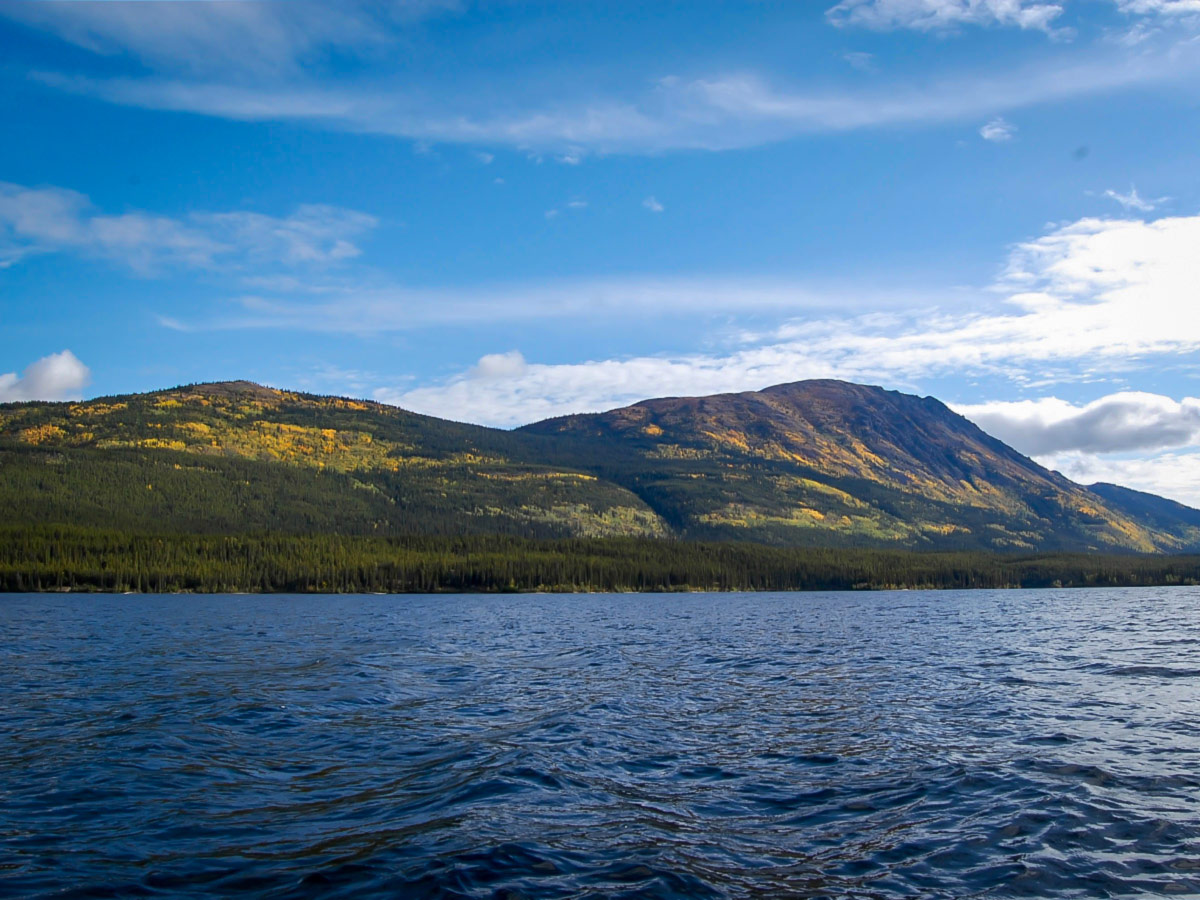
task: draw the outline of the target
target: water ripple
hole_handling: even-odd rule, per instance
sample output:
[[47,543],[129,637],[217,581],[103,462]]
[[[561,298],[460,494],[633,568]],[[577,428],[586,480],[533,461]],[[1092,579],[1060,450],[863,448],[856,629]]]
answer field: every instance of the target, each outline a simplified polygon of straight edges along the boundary
[[513,898],[731,897],[838,898],[1085,897],[1200,893],[1200,671],[1192,654],[1200,639],[1200,591],[1180,588],[1112,591],[646,596],[364,597],[3,597],[0,607],[0,895],[65,898],[177,896]]

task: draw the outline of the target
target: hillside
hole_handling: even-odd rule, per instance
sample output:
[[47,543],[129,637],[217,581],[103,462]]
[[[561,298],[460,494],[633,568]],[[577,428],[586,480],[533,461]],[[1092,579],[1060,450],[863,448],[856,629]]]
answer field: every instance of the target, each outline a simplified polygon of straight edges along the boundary
[[1109,506],[1154,528],[1180,534],[1200,533],[1200,511],[1171,500],[1152,494],[1106,483],[1097,483],[1089,486],[1088,490],[1104,499]]
[[628,536],[747,541],[788,546],[851,546],[932,549],[1172,552],[1200,548],[1200,511],[1108,485],[1089,490],[1037,465],[932,399],[834,381],[810,381],[741,394],[653,400],[601,414],[553,419],[510,432],[450,422],[375,403],[276,390],[245,382],[209,384],[77,403],[29,403],[0,405],[0,497],[9,525],[90,527],[147,533],[222,534],[263,532],[392,536],[505,534],[529,538]]
[[837,381],[809,381],[775,386],[762,391],[693,398],[655,399],[601,414],[561,417],[525,427],[524,432],[572,437],[588,447],[591,455],[581,462],[636,492],[677,530],[703,538],[738,538],[785,544],[838,542],[921,547],[966,547],[1005,550],[1056,549],[1175,551],[1198,546],[1200,529],[1185,517],[1151,516],[1148,509],[1110,500],[1042,467],[986,433],[936,400]]
[[29,403],[0,406],[0,501],[12,522],[176,532],[225,533],[252,531],[361,534],[518,534],[528,536],[655,536],[667,533],[658,516],[630,492],[585,473],[533,462],[537,443],[502,431],[449,422],[374,403],[274,390],[246,382],[229,382],[66,404]]

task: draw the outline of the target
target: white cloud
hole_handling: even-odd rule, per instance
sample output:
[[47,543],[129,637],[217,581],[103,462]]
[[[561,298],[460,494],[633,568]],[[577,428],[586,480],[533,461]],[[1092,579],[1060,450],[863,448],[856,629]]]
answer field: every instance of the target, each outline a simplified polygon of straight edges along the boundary
[[[1107,376],[1115,365],[1136,365],[1155,355],[1200,352],[1200,305],[1195,302],[1194,259],[1200,240],[1200,216],[1165,218],[1154,222],[1084,219],[1014,248],[996,290],[1004,296],[997,310],[971,315],[948,312],[885,312],[849,318],[826,313],[792,321],[732,353],[598,360],[567,365],[528,364],[522,376],[482,385],[464,376],[410,390],[379,393],[381,399],[428,412],[471,421],[510,425],[568,412],[603,409],[667,393],[695,394],[759,388],[775,383],[822,376],[903,384],[936,374],[986,373],[1022,382],[1034,376],[1065,380]],[[1144,427],[1138,440],[1168,430],[1161,425]],[[1115,414],[1112,404],[1081,419]]]
[[458,420],[510,426],[573,412],[602,410],[654,396],[710,393],[742,387],[748,388],[786,379],[777,377],[777,369],[755,367],[748,359],[718,359],[696,357],[679,359],[641,358],[626,360],[602,360],[566,365],[525,364],[522,370],[501,378],[483,380],[475,376],[476,367],[444,383],[407,390],[380,389],[375,394],[375,400]]
[[1125,209],[1146,212],[1153,211],[1159,203],[1164,202],[1170,198],[1163,197],[1152,200],[1146,200],[1138,194],[1136,187],[1131,186],[1129,193],[1123,194],[1111,189],[1105,191],[1104,196],[1115,201]]
[[986,431],[1024,453],[1033,456],[1078,452],[1093,454],[1177,448],[1200,443],[1200,398],[1185,398],[1179,402],[1161,395],[1139,392],[1120,392],[1103,397],[1084,405],[1076,405],[1054,397],[1033,400],[997,402],[954,406],[955,410],[973,421]]
[[360,249],[350,240],[374,227],[376,219],[363,213],[325,205],[302,205],[288,217],[274,217],[247,211],[219,213],[197,212],[177,218],[139,211],[108,215],[96,209],[85,195],[58,187],[31,188],[0,181],[0,269],[32,254],[70,252],[120,263],[144,274],[168,266],[209,267],[224,264],[331,264],[357,255]]
[[481,357],[475,366],[468,372],[468,378],[479,380],[490,380],[516,378],[524,375],[528,371],[528,366],[524,357],[519,350],[513,350],[506,353],[491,354]]
[[1073,404],[1055,397],[976,404],[953,404],[953,408],[989,433],[1042,464],[1082,484],[1108,482],[1169,497],[1190,506],[1200,507],[1200,398],[1184,398],[1179,401],[1161,395],[1139,392],[1118,392],[1085,404]]
[[0,182],[0,265],[10,265],[26,256],[37,253],[70,250],[122,261],[134,268],[145,270],[154,261],[205,265],[226,248],[213,236],[172,219],[141,212],[107,216],[96,212],[83,194],[59,188],[31,188]]
[[[1200,242],[1200,216],[1163,218],[1153,221],[1085,218],[1013,248],[999,282],[989,291],[976,292],[968,306],[993,308],[973,314],[959,312],[967,298],[960,292],[939,307],[931,294],[918,306],[919,292],[879,293],[844,285],[815,289],[798,281],[733,278],[652,279],[634,278],[457,289],[345,288],[332,285],[315,299],[242,297],[237,312],[188,324],[196,329],[277,328],[376,334],[456,323],[668,315],[687,310],[740,314],[755,311],[805,317],[793,319],[764,333],[742,335],[742,344],[787,351],[791,358],[813,361],[823,371],[913,377],[933,372],[966,369],[1019,376],[1035,363],[1045,371],[1061,363],[1078,378],[1106,373],[1114,361],[1134,361],[1146,355],[1200,351],[1200,304],[1195,303],[1194,258]],[[869,303],[878,312],[851,318],[841,314],[853,296],[855,309]]]
[[[530,420],[542,414],[608,407],[672,390],[686,392],[750,388],[808,377],[836,377],[910,384],[934,374],[983,373],[1027,384],[1032,381],[1103,379],[1116,367],[1146,365],[1162,355],[1200,351],[1200,305],[1195,302],[1194,258],[1200,242],[1200,216],[1153,220],[1083,219],[1013,248],[992,300],[982,291],[965,305],[986,311],[963,314],[964,295],[940,304],[930,295],[921,309],[910,294],[870,295],[845,286],[818,291],[797,282],[738,279],[634,279],[433,291],[397,288],[339,290],[311,299],[245,297],[236,312],[208,320],[173,324],[184,328],[289,329],[369,335],[465,323],[565,320],[643,320],[685,312],[736,315],[758,311],[796,317],[764,333],[740,335],[734,352],[595,361],[569,366],[530,365],[520,379],[485,390],[456,388],[454,380],[426,387],[412,397],[436,414],[440,395],[454,417],[503,424]],[[873,305],[877,312],[851,317],[842,314],[850,298]]]
[[662,213],[665,207],[652,195],[645,198],[642,203],[643,207],[653,213]]
[[1049,31],[1063,10],[1061,4],[1042,2],[1038,0],[843,0],[825,13],[831,23],[841,26],[859,26],[880,30],[904,28],[925,31],[939,31],[953,29],[963,25],[997,25]]
[[1078,483],[1089,484],[1100,482],[1115,484],[1159,495],[1195,508],[1200,508],[1200,450],[1183,450],[1163,453],[1142,458],[1125,458],[1070,452],[1045,456],[1038,459],[1041,464],[1060,472]]
[[979,133],[983,139],[993,142],[1007,142],[1013,138],[1017,130],[1016,126],[1001,117],[996,117],[980,128]]
[[8,402],[42,400],[47,401],[77,399],[90,379],[90,370],[70,350],[64,350],[40,359],[28,366],[20,376],[15,373],[0,374],[0,402]]

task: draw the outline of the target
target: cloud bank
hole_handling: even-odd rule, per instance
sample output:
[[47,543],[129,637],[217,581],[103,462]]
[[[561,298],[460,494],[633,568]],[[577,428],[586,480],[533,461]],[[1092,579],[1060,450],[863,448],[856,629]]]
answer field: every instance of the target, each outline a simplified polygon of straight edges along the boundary
[[[851,317],[829,314],[835,303],[811,302],[815,313],[791,320],[770,332],[743,336],[743,346],[725,354],[696,354],[587,361],[568,365],[544,365],[531,360],[520,371],[485,380],[462,375],[416,389],[379,391],[377,398],[428,413],[498,425],[515,425],[551,415],[605,409],[653,396],[755,389],[776,383],[820,376],[904,384],[941,374],[1001,376],[1021,385],[1037,380],[1099,380],[1110,376],[1114,367],[1135,367],[1151,358],[1200,351],[1200,305],[1195,302],[1194,258],[1200,242],[1200,216],[1163,218],[1152,222],[1118,219],[1083,219],[1013,248],[1001,276],[990,292],[997,297],[993,311],[967,315],[946,311],[886,311]],[[1111,421],[1119,415],[1117,400],[1101,409],[1088,411],[1083,421]],[[722,291],[715,285],[708,295],[711,308],[720,308]],[[375,321],[399,320],[403,310],[398,307]],[[728,291],[726,309],[736,309],[736,293]],[[311,320],[295,311],[287,313],[298,320]],[[1046,419],[1047,407],[1034,411]],[[784,287],[773,296],[787,296]]]
[[1185,398],[1179,402],[1161,395],[1141,392],[1120,392],[1103,397],[1085,405],[1075,405],[1057,398],[964,405],[956,405],[955,409],[989,433],[1032,457],[1076,451],[1086,453],[1117,453],[1149,450],[1154,451],[1200,444],[1200,398]]

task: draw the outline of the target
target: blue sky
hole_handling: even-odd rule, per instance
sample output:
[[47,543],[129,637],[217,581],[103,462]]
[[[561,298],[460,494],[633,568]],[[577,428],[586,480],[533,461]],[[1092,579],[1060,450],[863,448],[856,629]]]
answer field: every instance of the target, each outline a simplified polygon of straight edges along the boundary
[[839,377],[939,397],[1023,451],[1081,481],[1112,480],[1200,505],[1200,0],[845,0],[841,2],[391,2],[0,1],[0,400],[74,398],[242,377],[282,387],[367,397],[446,417],[505,426],[657,396],[751,389],[811,377]]

